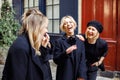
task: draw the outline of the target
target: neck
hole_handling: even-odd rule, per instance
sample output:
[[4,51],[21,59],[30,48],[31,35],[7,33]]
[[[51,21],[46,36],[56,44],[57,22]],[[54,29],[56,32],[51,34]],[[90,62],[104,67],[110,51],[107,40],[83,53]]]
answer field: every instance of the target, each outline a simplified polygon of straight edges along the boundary
[[73,33],[69,33],[71,34],[66,34],[67,37],[73,36],[75,34]]

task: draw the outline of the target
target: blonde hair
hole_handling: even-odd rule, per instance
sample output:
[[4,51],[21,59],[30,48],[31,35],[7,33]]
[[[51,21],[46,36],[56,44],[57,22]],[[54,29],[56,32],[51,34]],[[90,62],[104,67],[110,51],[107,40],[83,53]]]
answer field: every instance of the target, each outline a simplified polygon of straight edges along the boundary
[[66,15],[68,16],[65,16],[61,19],[60,30],[64,32],[65,32],[64,27],[65,19],[68,18],[72,21],[75,27],[75,29],[77,25],[75,20],[74,20],[72,16]]
[[40,50],[39,51],[41,44],[43,35],[41,35],[42,28],[47,27],[48,23],[48,18],[42,14],[43,13],[36,9],[30,9],[24,13],[22,19],[22,27],[20,31],[20,34],[25,33],[27,33],[30,41],[31,46],[33,47],[37,55],[41,55]]

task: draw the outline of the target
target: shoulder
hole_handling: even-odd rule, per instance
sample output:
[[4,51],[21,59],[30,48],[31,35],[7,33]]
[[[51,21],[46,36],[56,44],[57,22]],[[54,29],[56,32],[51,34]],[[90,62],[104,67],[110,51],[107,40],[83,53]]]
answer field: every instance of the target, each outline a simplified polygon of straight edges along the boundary
[[98,38],[97,43],[98,46],[103,46],[107,47],[107,42],[104,40],[100,38]]
[[97,42],[102,44],[106,44],[108,43],[104,40],[100,38],[98,38]]
[[10,49],[13,49],[17,51],[28,51],[29,49],[29,45],[28,41],[26,37],[22,35],[23,36],[18,36],[17,38],[10,47]]

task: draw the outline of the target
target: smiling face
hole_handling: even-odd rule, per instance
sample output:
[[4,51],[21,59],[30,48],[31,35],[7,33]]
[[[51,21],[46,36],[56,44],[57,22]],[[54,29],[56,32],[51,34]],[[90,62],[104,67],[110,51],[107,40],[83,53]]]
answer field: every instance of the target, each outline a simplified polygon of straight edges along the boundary
[[90,39],[94,39],[98,37],[99,36],[99,32],[97,30],[94,26],[88,26],[86,30],[86,34],[85,32],[87,38]]
[[64,21],[64,22],[63,26],[64,30],[68,36],[74,35],[75,26],[73,22],[70,18],[66,18]]
[[65,32],[68,37],[74,35],[74,31],[77,25],[76,22],[73,17],[68,15],[69,16],[65,16],[61,19],[60,30],[64,32]]

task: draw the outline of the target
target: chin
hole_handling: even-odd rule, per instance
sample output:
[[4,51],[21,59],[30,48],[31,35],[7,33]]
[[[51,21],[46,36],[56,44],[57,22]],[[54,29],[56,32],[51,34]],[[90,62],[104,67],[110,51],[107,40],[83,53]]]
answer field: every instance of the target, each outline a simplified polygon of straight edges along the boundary
[[92,39],[94,37],[92,36],[87,36],[87,38]]

